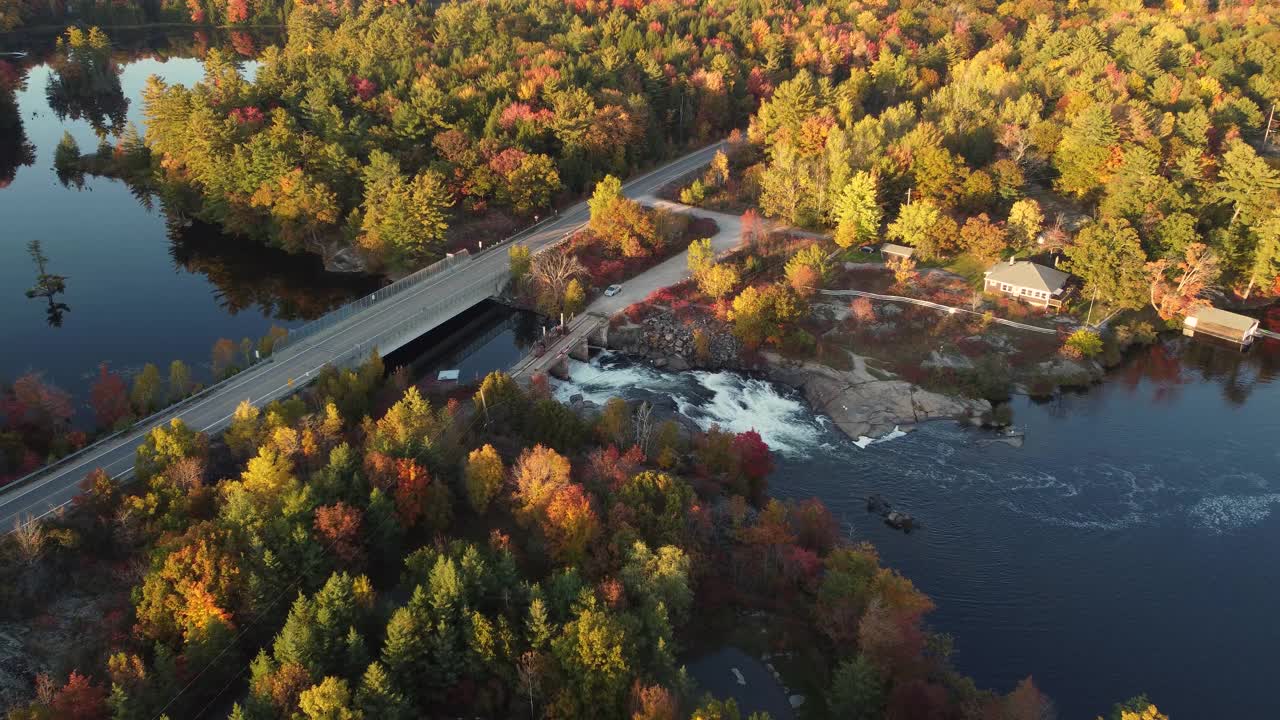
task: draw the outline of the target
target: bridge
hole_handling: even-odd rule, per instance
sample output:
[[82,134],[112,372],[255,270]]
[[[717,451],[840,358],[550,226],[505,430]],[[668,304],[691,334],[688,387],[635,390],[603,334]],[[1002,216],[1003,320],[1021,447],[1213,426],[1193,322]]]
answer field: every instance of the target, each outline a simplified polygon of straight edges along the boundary
[[[78,484],[91,470],[102,468],[118,481],[128,479],[132,474],[136,448],[153,428],[177,418],[196,430],[212,434],[225,428],[240,401],[261,405],[289,395],[312,380],[324,366],[350,366],[358,364],[374,350],[385,356],[502,290],[509,278],[508,246],[516,244],[526,245],[535,253],[557,244],[589,220],[586,202],[581,202],[500,243],[476,253],[460,253],[394,283],[291,332],[270,357],[188,399],[0,489],[0,532],[10,531],[20,519],[41,518],[68,505],[79,492]],[[663,186],[708,164],[722,143],[712,144],[631,180],[622,187],[625,195],[635,198],[653,194]]]
[[585,362],[589,361],[591,342],[600,347],[606,347],[610,318],[605,315],[593,312],[577,316],[551,334],[544,340],[541,351],[529,354],[514,366],[509,372],[513,378],[524,382],[539,374],[544,374],[563,379],[569,379],[568,359],[572,358]]

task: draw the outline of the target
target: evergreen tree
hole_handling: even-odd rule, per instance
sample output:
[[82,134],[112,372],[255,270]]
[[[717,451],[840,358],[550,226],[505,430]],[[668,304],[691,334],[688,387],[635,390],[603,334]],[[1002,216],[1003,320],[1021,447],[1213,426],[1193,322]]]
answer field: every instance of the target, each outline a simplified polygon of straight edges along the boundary
[[1280,190],[1280,173],[1258,156],[1252,147],[1242,141],[1235,141],[1222,156],[1222,164],[1216,189],[1218,197],[1232,206],[1233,210],[1230,225],[1243,215],[1246,222],[1251,222],[1259,218],[1264,210],[1274,206],[1269,204],[1276,190]]
[[851,720],[877,720],[884,716],[885,688],[878,669],[864,657],[860,655],[852,659],[844,661],[836,668],[828,695],[828,709],[831,716]]
[[1054,157],[1054,164],[1059,173],[1057,185],[1062,191],[1084,198],[1094,192],[1107,180],[1109,173],[1107,168],[1112,156],[1112,151],[1121,138],[1113,119],[1111,105],[1096,102],[1078,114],[1064,132]]
[[410,709],[402,694],[395,689],[390,677],[380,662],[373,662],[368,667],[362,677],[356,693],[356,704],[368,719],[378,718],[388,720],[404,720],[408,718]]
[[878,233],[883,213],[877,201],[877,175],[863,171],[856,173],[842,189],[835,202],[834,211],[837,221],[835,240],[840,247],[847,248],[856,245],[872,242]]
[[1148,285],[1145,267],[1145,257],[1137,234],[1123,219],[1101,223],[1091,223],[1080,232],[1074,245],[1067,249],[1066,270],[1084,280],[1086,296],[1095,296],[1116,310],[1141,308],[1148,303]]

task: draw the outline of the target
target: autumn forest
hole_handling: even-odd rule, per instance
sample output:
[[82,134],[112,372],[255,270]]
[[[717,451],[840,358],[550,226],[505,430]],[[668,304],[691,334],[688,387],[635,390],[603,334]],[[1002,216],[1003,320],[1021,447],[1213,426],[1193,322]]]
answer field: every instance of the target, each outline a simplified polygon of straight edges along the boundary
[[[1280,6],[1259,1],[835,0],[455,0],[447,3],[269,2],[230,0],[48,4],[0,0],[0,29],[66,24],[69,11],[103,27],[66,29],[58,42],[50,98],[89,117],[102,142],[93,153],[59,145],[58,174],[121,178],[174,222],[196,220],[291,254],[311,253],[379,276],[398,277],[590,197],[591,221],[570,247],[584,261],[523,298],[546,315],[581,311],[589,294],[687,248],[695,285],[750,352],[785,335],[834,255],[889,241],[914,249],[913,268],[1041,255],[1078,278],[1092,320],[1142,312],[1173,327],[1207,296],[1258,306],[1280,294],[1280,177],[1274,146],[1280,90]],[[864,543],[850,539],[821,502],[771,499],[772,453],[758,433],[690,428],[617,398],[587,417],[556,401],[543,375],[524,386],[502,373],[451,391],[421,386],[374,355],[356,369],[329,369],[293,397],[259,408],[244,402],[223,434],[204,434],[177,421],[149,433],[127,485],[96,469],[68,513],[21,524],[0,541],[0,604],[7,619],[33,622],[61,587],[101,588],[101,626],[36,680],[32,698],[8,719],[516,717],[728,720],[745,716],[734,704],[697,693],[683,665],[688,652],[714,646],[745,618],[764,626],[808,697],[799,717],[1042,720],[1055,715],[1031,677],[1012,688],[981,689],[951,666],[951,639],[928,625],[933,602]],[[203,81],[190,86],[150,78],[143,92],[145,132],[125,122],[108,37],[114,25],[162,21],[227,26],[284,25],[283,41],[258,51],[252,77],[228,48],[206,49]],[[727,149],[673,192],[682,201],[832,240],[833,248],[779,246],[741,264],[716,264],[707,227],[627,201],[620,180],[722,139]],[[33,374],[0,386],[0,473],[7,479],[88,442],[65,393]],[[175,360],[165,381],[154,364],[130,387],[104,366],[93,388],[94,432],[106,433],[194,392],[190,368]],[[269,356],[284,330],[214,347],[215,380]],[[1115,719],[1163,718],[1142,696],[1113,708]],[[752,262],[777,262],[775,287],[751,286]],[[553,274],[517,251],[510,256],[517,276]],[[1101,352],[1100,338],[1067,340],[1078,356]]]

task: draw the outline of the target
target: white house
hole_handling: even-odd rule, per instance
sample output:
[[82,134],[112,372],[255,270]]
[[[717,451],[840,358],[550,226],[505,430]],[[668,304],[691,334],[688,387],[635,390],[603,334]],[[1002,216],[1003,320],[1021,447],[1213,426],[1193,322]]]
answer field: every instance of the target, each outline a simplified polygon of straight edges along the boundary
[[1011,261],[998,263],[985,273],[984,288],[986,292],[1001,294],[1021,300],[1035,306],[1060,310],[1068,292],[1067,282],[1070,274],[1028,261]]

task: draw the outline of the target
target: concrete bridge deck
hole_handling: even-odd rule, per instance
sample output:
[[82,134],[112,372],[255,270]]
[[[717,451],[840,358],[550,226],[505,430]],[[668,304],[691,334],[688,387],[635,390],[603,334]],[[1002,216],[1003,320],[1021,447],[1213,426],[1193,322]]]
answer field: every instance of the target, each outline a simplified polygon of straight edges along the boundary
[[[100,467],[116,479],[132,476],[136,448],[152,428],[178,418],[197,430],[216,433],[228,424],[236,406],[245,399],[258,406],[288,395],[312,380],[325,365],[354,365],[376,348],[384,356],[496,293],[509,279],[509,264],[506,249],[512,242],[528,246],[535,252],[557,243],[586,222],[589,213],[584,201],[539,225],[477,255],[452,263],[445,269],[408,282],[403,281],[337,311],[288,341],[270,360],[255,365],[195,397],[144,420],[131,429],[105,439],[57,463],[0,488],[0,532],[10,531],[19,519],[42,517],[67,505],[78,494],[80,481],[91,471]],[[667,184],[708,164],[722,142],[693,152],[624,184],[623,193],[632,198],[651,195]]]

